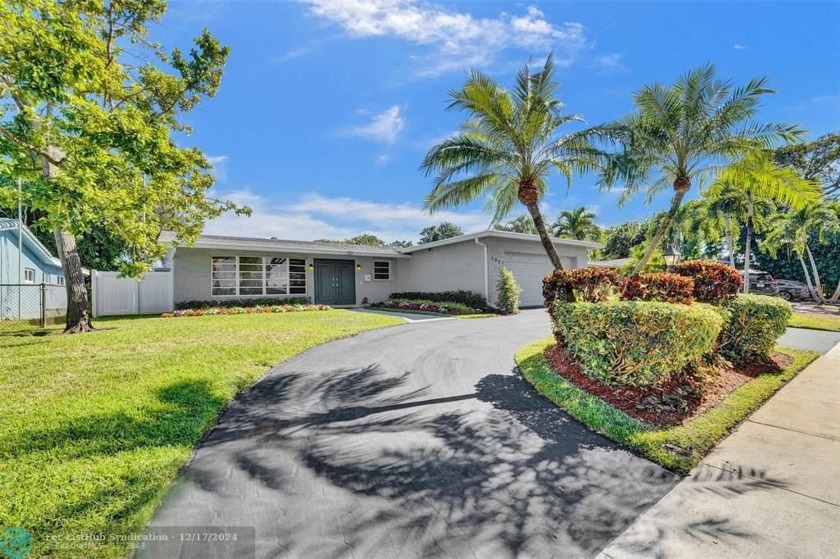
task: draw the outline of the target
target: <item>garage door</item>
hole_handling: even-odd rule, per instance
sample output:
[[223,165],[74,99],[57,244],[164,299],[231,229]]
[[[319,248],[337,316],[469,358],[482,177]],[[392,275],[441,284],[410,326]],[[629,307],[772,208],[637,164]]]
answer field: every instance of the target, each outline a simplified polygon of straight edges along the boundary
[[[534,307],[543,305],[542,288],[542,279],[554,269],[547,255],[541,255],[521,253],[507,253],[504,258],[506,266],[511,270],[522,290],[520,297],[520,307]],[[560,257],[562,265],[566,267],[573,267],[572,259],[568,257]]]

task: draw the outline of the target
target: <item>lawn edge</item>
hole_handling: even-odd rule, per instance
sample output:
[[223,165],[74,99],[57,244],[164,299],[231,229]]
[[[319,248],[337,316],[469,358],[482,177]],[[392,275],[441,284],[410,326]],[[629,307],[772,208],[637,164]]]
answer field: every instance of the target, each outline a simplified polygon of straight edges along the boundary
[[787,326],[793,328],[815,330],[833,332],[840,332],[840,318],[830,317],[813,317],[798,315],[795,313],[789,321]]
[[[515,361],[520,373],[538,392],[576,419],[594,431],[622,445],[637,454],[679,474],[686,474],[723,439],[780,389],[820,355],[815,351],[776,347],[776,349],[793,357],[794,361],[780,373],[761,375],[728,394],[723,401],[703,414],[680,426],[664,428],[651,426],[631,417],[599,398],[579,388],[555,373],[544,356],[545,349],[555,341],[548,337],[522,347],[515,353]],[[686,451],[688,455],[681,455],[668,450],[662,445],[671,445]]]

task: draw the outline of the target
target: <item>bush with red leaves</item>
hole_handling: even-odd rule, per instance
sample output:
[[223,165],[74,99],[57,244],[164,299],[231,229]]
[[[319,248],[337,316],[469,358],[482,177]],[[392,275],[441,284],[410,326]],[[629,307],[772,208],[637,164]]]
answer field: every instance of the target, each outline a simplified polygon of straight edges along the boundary
[[671,273],[664,272],[660,273],[647,273],[622,279],[619,287],[620,299],[625,300],[632,300],[655,301],[669,303],[691,304],[693,301],[694,283],[691,278]]
[[735,297],[743,284],[743,277],[737,270],[725,264],[709,260],[690,260],[677,264],[674,268],[674,272],[679,275],[692,278],[694,282],[694,290],[693,295],[696,301],[713,304],[721,304]]
[[546,307],[551,311],[557,300],[567,301],[569,292],[573,292],[578,300],[588,302],[601,302],[606,300],[613,291],[617,284],[617,274],[614,269],[602,268],[578,268],[580,269],[557,270],[545,277],[543,281],[543,294]]

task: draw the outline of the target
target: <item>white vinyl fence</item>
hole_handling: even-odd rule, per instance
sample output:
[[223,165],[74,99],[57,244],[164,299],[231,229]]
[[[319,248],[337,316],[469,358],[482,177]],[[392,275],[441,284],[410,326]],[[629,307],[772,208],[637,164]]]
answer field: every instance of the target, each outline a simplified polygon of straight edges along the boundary
[[174,307],[174,288],[172,271],[156,271],[145,274],[141,279],[129,278],[120,278],[118,272],[109,272],[93,271],[91,281],[92,285],[93,317],[117,315],[155,314],[172,311]]

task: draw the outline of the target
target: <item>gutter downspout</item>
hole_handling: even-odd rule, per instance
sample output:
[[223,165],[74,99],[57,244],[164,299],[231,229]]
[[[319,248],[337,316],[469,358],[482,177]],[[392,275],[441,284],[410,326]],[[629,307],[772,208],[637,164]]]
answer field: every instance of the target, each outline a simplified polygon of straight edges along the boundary
[[24,281],[22,259],[22,240],[23,234],[22,211],[22,183],[20,178],[18,178],[18,240],[18,295],[18,320],[22,320],[22,291]]
[[477,245],[483,247],[484,257],[484,290],[485,298],[487,301],[487,305],[491,304],[489,300],[489,269],[488,246],[480,242],[477,236],[474,240]]

